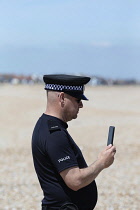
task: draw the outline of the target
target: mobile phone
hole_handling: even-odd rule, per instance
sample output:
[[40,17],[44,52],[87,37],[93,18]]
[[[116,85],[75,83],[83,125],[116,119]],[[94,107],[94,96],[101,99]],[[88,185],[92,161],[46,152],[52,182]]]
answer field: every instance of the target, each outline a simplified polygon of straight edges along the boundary
[[108,135],[107,146],[110,144],[114,145],[113,144],[113,141],[114,137],[115,127],[114,126],[110,126],[109,129]]

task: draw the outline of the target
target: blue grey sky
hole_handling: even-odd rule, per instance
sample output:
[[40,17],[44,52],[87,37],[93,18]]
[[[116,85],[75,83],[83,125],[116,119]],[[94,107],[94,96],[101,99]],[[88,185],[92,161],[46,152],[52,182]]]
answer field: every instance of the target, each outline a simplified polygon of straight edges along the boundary
[[101,76],[108,78],[121,79],[140,79],[140,0],[119,0],[115,1],[109,0],[28,0],[0,0],[0,73],[31,74],[39,74],[64,73],[70,74],[77,73]]

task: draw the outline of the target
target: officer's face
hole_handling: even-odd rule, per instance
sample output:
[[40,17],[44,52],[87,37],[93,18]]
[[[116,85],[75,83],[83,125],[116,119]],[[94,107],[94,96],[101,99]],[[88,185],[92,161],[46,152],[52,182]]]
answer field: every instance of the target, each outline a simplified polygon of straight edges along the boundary
[[78,99],[67,94],[65,94],[65,112],[64,110],[66,121],[69,121],[73,119],[76,119],[79,111],[79,109],[83,107],[83,105],[82,101]]

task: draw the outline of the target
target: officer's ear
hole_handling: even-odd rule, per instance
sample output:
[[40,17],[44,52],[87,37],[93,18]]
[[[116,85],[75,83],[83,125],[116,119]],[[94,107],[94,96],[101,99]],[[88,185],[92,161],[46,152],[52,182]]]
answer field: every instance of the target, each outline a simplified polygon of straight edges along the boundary
[[60,102],[62,107],[64,107],[65,101],[65,96],[64,92],[60,92],[59,95],[59,102]]

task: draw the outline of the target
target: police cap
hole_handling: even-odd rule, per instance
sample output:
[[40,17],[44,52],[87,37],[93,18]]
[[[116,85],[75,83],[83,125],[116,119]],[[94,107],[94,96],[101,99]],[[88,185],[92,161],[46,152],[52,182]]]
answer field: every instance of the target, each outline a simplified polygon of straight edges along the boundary
[[45,90],[49,90],[53,91],[64,92],[76,98],[84,100],[88,100],[84,95],[84,85],[88,83],[90,81],[90,77],[78,76],[73,75],[59,74],[53,74],[49,75],[45,75],[44,74],[43,79],[45,83]]

